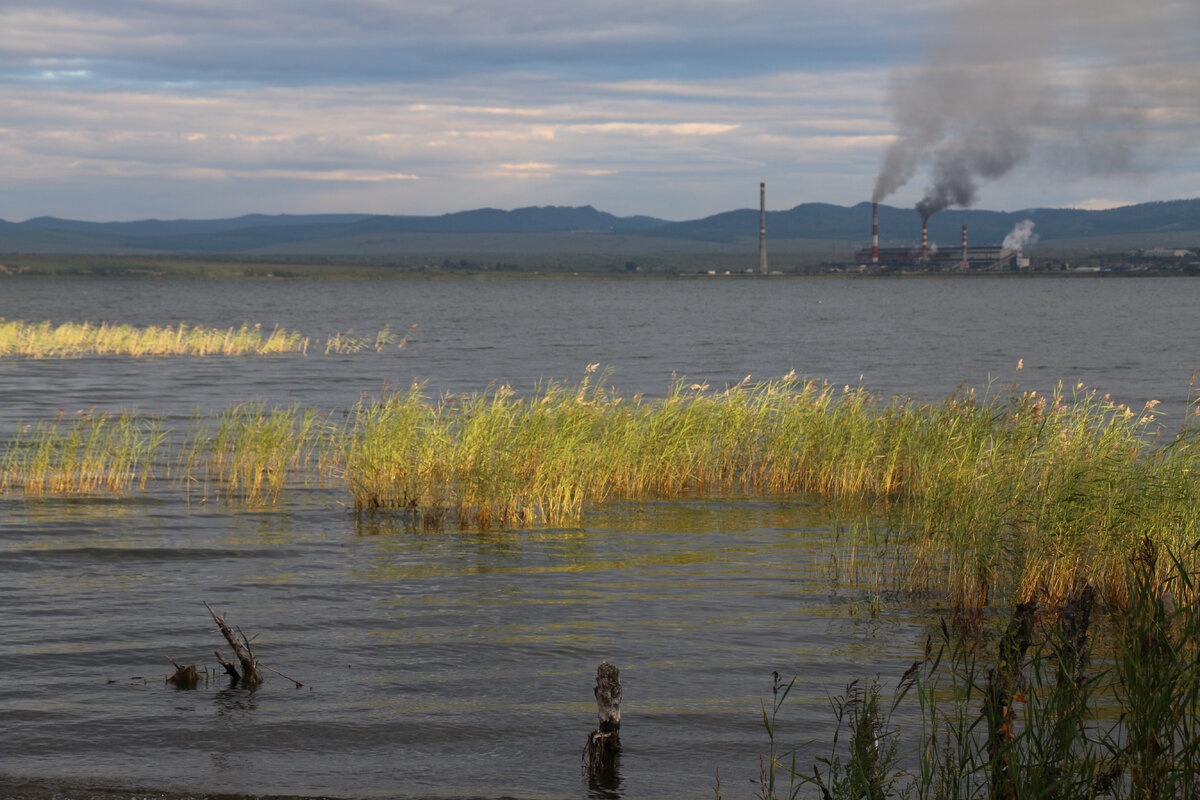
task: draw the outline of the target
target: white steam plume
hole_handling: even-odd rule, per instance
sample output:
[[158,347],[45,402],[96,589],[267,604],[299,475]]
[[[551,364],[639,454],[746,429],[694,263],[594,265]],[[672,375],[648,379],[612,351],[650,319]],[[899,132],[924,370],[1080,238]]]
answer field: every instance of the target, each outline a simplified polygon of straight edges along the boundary
[[947,15],[947,24],[931,41],[922,64],[894,74],[889,99],[898,135],[885,154],[872,199],[878,203],[905,185],[922,169],[928,169],[929,187],[917,207],[923,219],[949,206],[971,206],[976,199],[980,182],[999,178],[1034,156],[1044,157],[1048,165],[1070,177],[1094,174],[1112,174],[1139,170],[1138,149],[1146,133],[1149,113],[1155,101],[1155,76],[1174,61],[1190,58],[1173,41],[1171,29],[1199,17],[1200,13],[1174,0],[1150,0],[1142,4],[1104,0],[973,0]]
[[1021,251],[1026,247],[1031,246],[1037,242],[1040,237],[1033,230],[1035,223],[1031,220],[1027,219],[1018,223],[1011,232],[1007,235],[1002,244],[1003,249]]

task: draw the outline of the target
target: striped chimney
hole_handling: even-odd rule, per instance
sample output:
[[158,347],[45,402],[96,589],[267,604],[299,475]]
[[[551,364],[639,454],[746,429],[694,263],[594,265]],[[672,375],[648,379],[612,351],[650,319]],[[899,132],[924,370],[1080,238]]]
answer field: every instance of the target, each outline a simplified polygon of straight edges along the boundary
[[879,245],[878,222],[878,203],[873,201],[872,206],[872,263],[879,263]]
[[928,246],[927,223],[923,221],[922,228],[922,233],[921,256],[923,260],[927,258]]
[[760,184],[760,221],[759,244],[759,265],[761,274],[768,274],[768,265],[766,247],[765,196],[765,181]]
[[962,250],[962,260],[965,264],[968,260],[968,249],[967,224],[962,224],[962,242],[961,246]]

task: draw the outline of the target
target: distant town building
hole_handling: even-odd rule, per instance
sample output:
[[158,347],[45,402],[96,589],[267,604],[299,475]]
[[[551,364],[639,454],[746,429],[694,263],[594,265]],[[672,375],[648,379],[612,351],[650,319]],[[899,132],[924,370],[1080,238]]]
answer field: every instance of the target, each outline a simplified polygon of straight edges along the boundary
[[1192,251],[1181,249],[1173,249],[1161,247],[1156,247],[1142,251],[1143,256],[1158,258],[1183,258],[1195,255]]

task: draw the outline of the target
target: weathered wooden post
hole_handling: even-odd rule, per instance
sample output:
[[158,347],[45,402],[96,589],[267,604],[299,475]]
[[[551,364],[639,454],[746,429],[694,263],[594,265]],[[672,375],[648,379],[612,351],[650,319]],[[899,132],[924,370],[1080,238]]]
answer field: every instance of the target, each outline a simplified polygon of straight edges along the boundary
[[990,797],[994,800],[1017,800],[1017,794],[1010,767],[1011,744],[1015,738],[1013,730],[1016,714],[1012,707],[1013,697],[1017,692],[1024,659],[1031,642],[1034,617],[1037,610],[1037,601],[1017,604],[1009,625],[999,644],[999,654],[997,665],[990,669],[984,695],[983,715],[988,725],[987,753],[991,771]]
[[605,788],[612,788],[619,784],[617,773],[617,758],[620,748],[619,732],[620,724],[620,705],[622,693],[618,667],[607,662],[602,662],[597,669],[594,693],[598,707],[599,727],[590,733],[585,750],[589,775],[592,783]]

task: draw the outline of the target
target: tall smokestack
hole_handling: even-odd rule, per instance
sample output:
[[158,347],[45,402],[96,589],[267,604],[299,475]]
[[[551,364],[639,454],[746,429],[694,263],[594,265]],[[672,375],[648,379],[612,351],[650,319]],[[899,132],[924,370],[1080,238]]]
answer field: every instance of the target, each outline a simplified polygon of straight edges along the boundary
[[879,261],[879,245],[878,222],[878,202],[872,202],[872,263],[876,265]]
[[968,249],[967,224],[962,224],[962,234],[961,255],[962,264],[965,269],[968,265]]
[[760,183],[760,222],[759,245],[759,261],[760,273],[764,275],[768,273],[766,246],[765,203],[765,182]]
[[927,222],[923,221],[922,226],[921,260],[923,261],[927,259],[928,249]]

